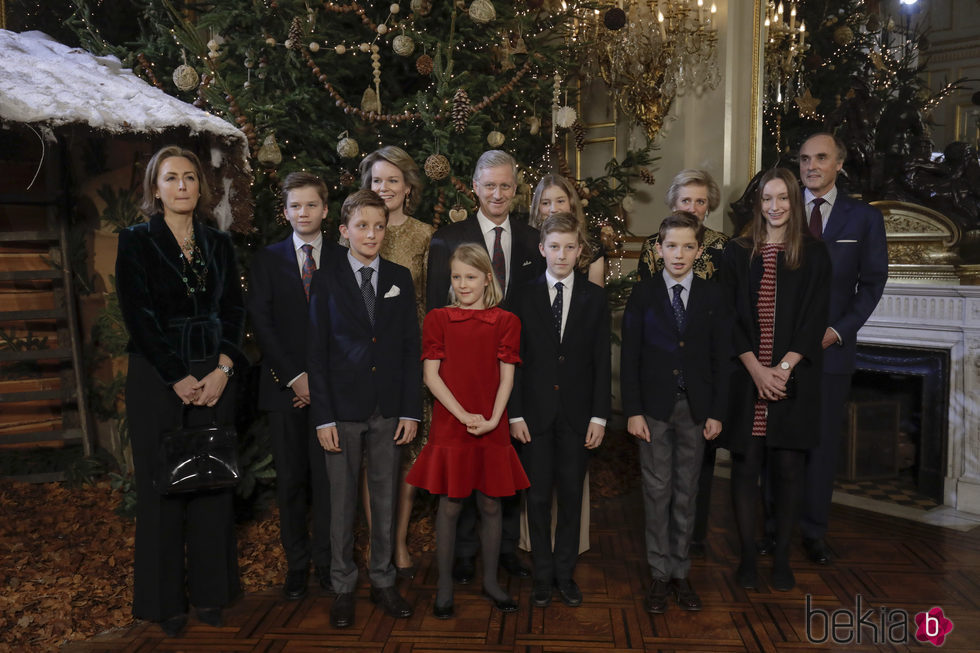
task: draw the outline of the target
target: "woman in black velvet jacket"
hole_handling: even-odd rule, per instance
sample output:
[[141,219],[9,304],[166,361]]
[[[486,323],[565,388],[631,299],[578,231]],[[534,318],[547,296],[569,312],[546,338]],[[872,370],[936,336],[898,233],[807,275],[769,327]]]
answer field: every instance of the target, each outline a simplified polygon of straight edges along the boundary
[[137,522],[135,539],[134,616],[159,622],[167,636],[178,636],[187,622],[188,596],[202,622],[217,626],[221,624],[221,610],[241,593],[233,521],[232,490],[163,497],[152,485],[160,434],[179,425],[185,411],[188,425],[209,423],[215,414],[219,423],[234,422],[235,368],[245,363],[241,349],[245,309],[230,236],[201,220],[212,199],[197,155],[174,145],[160,149],[149,161],[144,179],[142,211],[150,220],[120,232],[116,266],[117,293],[130,340],[126,403],[137,487]]

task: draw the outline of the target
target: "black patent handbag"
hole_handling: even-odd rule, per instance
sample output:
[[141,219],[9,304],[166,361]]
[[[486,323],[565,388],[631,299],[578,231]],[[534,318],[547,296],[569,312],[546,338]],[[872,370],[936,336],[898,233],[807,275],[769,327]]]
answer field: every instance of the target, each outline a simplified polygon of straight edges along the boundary
[[225,426],[216,424],[216,415],[213,411],[211,424],[199,426],[186,426],[188,407],[185,406],[182,412],[181,427],[162,433],[158,450],[157,467],[154,484],[158,492],[163,495],[171,495],[231,488],[236,486],[241,476],[238,458],[238,438],[233,426]]

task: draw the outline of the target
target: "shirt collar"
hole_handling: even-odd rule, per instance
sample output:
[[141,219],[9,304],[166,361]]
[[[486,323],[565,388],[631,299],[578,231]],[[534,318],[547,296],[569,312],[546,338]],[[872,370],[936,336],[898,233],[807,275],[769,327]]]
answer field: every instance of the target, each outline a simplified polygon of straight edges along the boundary
[[375,256],[373,260],[366,266],[354,257],[352,253],[348,249],[347,257],[352,270],[358,276],[358,280],[360,280],[359,271],[362,267],[371,267],[374,271],[374,278],[377,278],[380,266],[379,264],[380,256]]
[[482,233],[487,234],[492,231],[495,227],[499,226],[502,227],[504,231],[509,233],[511,229],[509,218],[509,216],[499,225],[496,224],[484,215],[479,209],[476,216]]
[[672,288],[679,283],[689,294],[690,292],[694,276],[693,267],[684,278],[678,282],[671,277],[665,268],[662,272],[663,277],[668,291],[672,293]]
[[301,251],[302,246],[306,244],[311,244],[314,251],[318,251],[322,248],[323,236],[321,231],[314,239],[308,243],[304,242],[294,231],[292,237],[293,244],[296,251]]
[[[829,191],[822,196],[828,206],[832,208],[835,203],[838,192],[835,184]],[[808,205],[812,203],[815,197],[810,189],[806,188],[804,191],[804,204]]]
[[[564,290],[570,292],[573,286],[575,274],[573,272],[560,281],[563,283]],[[546,270],[545,275],[549,288],[554,288],[555,285],[559,280],[550,273],[550,271]]]

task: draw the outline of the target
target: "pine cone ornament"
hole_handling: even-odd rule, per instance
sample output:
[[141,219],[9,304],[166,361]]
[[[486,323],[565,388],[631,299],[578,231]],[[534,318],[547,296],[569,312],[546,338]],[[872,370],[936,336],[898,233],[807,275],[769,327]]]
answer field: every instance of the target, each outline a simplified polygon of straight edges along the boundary
[[301,24],[298,16],[292,19],[291,25],[288,34],[286,46],[291,49],[298,50],[301,48],[301,37],[302,39]]
[[646,183],[650,185],[654,185],[656,180],[654,174],[648,169],[644,167],[641,167],[638,172],[641,179]]
[[356,183],[356,176],[349,171],[345,171],[339,176],[339,181],[342,186],[351,187]]
[[574,135],[577,150],[581,152],[584,148],[585,144],[586,128],[580,120],[576,119],[574,123],[572,124],[571,129]]
[[465,89],[459,88],[455,93],[453,98],[452,117],[454,129],[458,134],[464,131],[470,115],[472,113],[472,109],[468,95]]
[[447,177],[450,171],[450,165],[448,160],[444,155],[438,154],[432,154],[426,160],[424,164],[424,170],[427,176],[434,181],[438,181]]
[[419,74],[423,76],[427,76],[431,74],[434,68],[434,63],[432,57],[426,54],[423,54],[416,59],[416,67]]

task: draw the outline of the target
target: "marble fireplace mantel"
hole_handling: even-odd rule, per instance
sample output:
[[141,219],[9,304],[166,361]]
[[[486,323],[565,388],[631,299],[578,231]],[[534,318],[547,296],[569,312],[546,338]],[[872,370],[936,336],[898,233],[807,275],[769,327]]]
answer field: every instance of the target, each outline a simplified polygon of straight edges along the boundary
[[858,344],[947,350],[949,357],[948,438],[943,500],[945,504],[964,512],[980,514],[980,286],[964,286],[911,284],[897,284],[889,282],[875,312],[858,334]]

